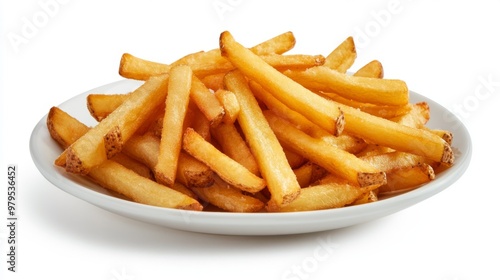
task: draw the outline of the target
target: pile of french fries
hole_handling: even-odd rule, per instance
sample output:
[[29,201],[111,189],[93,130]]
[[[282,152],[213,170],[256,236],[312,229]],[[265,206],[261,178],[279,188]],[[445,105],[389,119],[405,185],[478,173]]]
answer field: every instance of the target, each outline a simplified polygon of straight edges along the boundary
[[87,177],[103,187],[139,203],[162,207],[200,211],[257,212],[284,212],[328,209],[370,203],[384,196],[414,189],[434,179],[436,174],[450,167],[454,160],[451,131],[426,128],[430,113],[427,103],[409,103],[409,91],[404,81],[384,78],[382,64],[375,59],[353,73],[347,73],[356,59],[356,50],[352,36],[346,39],[327,55],[284,54],[295,46],[294,33],[286,32],[250,48],[243,46],[227,30],[220,35],[219,48],[189,54],[170,64],[149,61],[124,53],[120,62],[119,73],[124,78],[145,81],[141,86],[129,93],[92,93],[87,96],[88,111],[99,123],[90,128],[56,106],[51,108],[46,121],[50,135],[64,149],[54,164],[69,172]]

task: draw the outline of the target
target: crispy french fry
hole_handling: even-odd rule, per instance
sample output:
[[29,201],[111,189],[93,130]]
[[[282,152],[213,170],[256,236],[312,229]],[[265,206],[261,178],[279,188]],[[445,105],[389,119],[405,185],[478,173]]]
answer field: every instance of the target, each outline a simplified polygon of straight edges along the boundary
[[[162,207],[195,210],[202,210],[202,206],[195,200],[188,196],[158,184],[151,180],[151,175],[148,168],[144,169],[144,166],[132,161],[130,158],[121,153],[114,156],[112,160],[107,160],[98,166],[92,169],[87,175],[94,181],[103,187],[121,194],[137,202]],[[50,135],[64,148],[71,144],[88,131],[88,127],[57,107],[53,107],[49,112],[47,121],[49,128]],[[131,169],[124,167],[128,165]]]
[[319,210],[324,209],[338,208],[349,204],[356,200],[363,192],[359,187],[346,183],[339,183],[329,182],[331,183],[320,184],[301,189],[301,194],[293,201],[289,204],[278,209],[279,212],[290,212]]
[[307,55],[301,54],[291,55],[269,54],[261,56],[264,61],[275,68],[281,71],[289,69],[296,69],[294,70],[306,69],[311,67],[323,65],[325,61],[325,57],[321,55]]
[[429,129],[429,131],[439,136],[444,140],[450,145],[452,144],[453,140],[453,135],[451,131],[440,129]]
[[317,66],[301,71],[287,70],[282,73],[306,87],[313,90],[317,91],[334,92],[346,98],[369,103],[384,105],[393,105],[400,106],[409,103],[409,93],[407,85],[404,81],[395,79],[382,79],[348,75],[329,68],[325,66]]
[[240,110],[240,106],[235,95],[230,91],[222,89],[218,89],[215,93],[216,98],[217,98],[224,108],[225,113],[223,118],[222,121],[227,124],[232,124],[236,121],[238,114]]
[[87,97],[87,107],[92,117],[99,122],[106,117],[122,104],[128,97],[128,94],[89,94]]
[[349,36],[328,55],[325,60],[324,66],[328,67],[341,73],[344,73],[351,67],[355,60],[357,55],[356,50],[355,44],[352,36]]
[[314,138],[297,129],[285,120],[268,111],[264,112],[270,126],[283,146],[289,148],[305,157],[334,174],[349,181],[353,186],[367,187],[375,185],[382,185],[386,183],[386,177],[384,172],[376,168],[370,164],[343,150],[339,149],[328,143],[320,139]]
[[437,135],[423,129],[414,128],[403,125],[378,117],[368,114],[351,107],[339,104],[345,114],[346,124],[345,130],[349,133],[363,139],[368,142],[391,148],[400,151],[412,153],[430,158],[435,161],[451,164],[454,160],[454,154],[449,144]]
[[191,87],[191,98],[198,107],[199,109],[208,120],[211,126],[217,126],[222,120],[225,114],[224,108],[219,101],[215,95],[206,87],[204,83],[195,76],[193,76]]
[[360,159],[381,170],[388,172],[395,169],[410,167],[418,165],[422,163],[431,164],[432,161],[422,156],[417,155],[398,151],[391,152],[369,156],[360,157]]
[[151,180],[154,180],[154,175],[151,169],[149,168],[144,164],[128,156],[123,153],[119,153],[114,156],[111,160],[114,161],[131,170],[142,176]]
[[221,147],[222,152],[227,155],[231,158],[247,168],[251,173],[258,175],[260,174],[259,167],[255,158],[247,144],[237,129],[234,124],[229,124],[221,123],[220,125],[212,129],[212,134],[217,142]]
[[[176,177],[176,180],[183,185],[193,188],[204,187],[210,186],[213,182],[213,172],[209,167],[182,151],[181,151],[179,155]],[[136,135],[129,140],[125,146],[123,152],[133,158],[143,163],[152,170],[157,165],[160,147],[160,140],[156,137],[150,134],[146,134],[144,135]]]
[[314,137],[321,138],[329,143],[349,152],[354,153],[359,151],[365,147],[366,143],[361,139],[345,134],[334,136],[319,126],[306,118],[301,114],[292,110],[280,101],[266,91],[258,83],[251,81],[249,84],[255,97],[266,105],[267,108],[271,110],[276,114],[294,124],[297,128]]
[[218,149],[204,139],[192,129],[188,127],[184,134],[182,148],[192,156],[204,163],[208,166],[224,180],[235,187],[247,192],[254,193],[261,191],[266,185],[265,181],[250,171],[244,166],[218,150]]
[[87,133],[90,128],[86,125],[81,122],[64,111],[57,107],[51,107],[47,116],[47,120],[46,122],[49,133],[54,140],[64,149],[68,147],[86,133]]
[[147,80],[152,76],[161,74],[168,73],[171,67],[171,66],[164,64],[143,59],[135,56],[128,53],[124,53],[121,58],[120,62],[119,73],[120,76],[127,78],[139,80]]
[[316,123],[320,126],[334,135],[338,135],[342,132],[344,124],[344,120],[342,112],[335,104],[315,94],[301,85],[282,74],[253,53],[234,40],[233,36],[228,31],[224,31],[220,37],[220,44],[221,54],[229,59],[244,75],[258,83],[264,88],[272,94],[279,100],[292,109],[302,114],[311,121]]
[[422,163],[417,165],[413,166],[406,167],[393,170],[387,173],[388,180],[386,184],[380,187],[379,190],[380,195],[383,195],[391,193],[395,193],[403,191],[408,191],[417,187],[425,183],[429,182],[435,178],[435,173],[433,168],[429,165],[425,163]]
[[[119,73],[122,77],[139,80],[145,80],[152,76],[169,72],[172,66],[185,64],[190,66],[195,74],[199,77],[220,73],[224,73],[234,68],[225,58],[221,57],[219,49],[214,49],[206,52],[197,52],[186,56],[176,61],[170,65],[146,60],[137,57],[127,53],[123,54],[120,62]],[[295,38],[292,32],[285,32],[253,47],[250,50],[259,55],[270,54],[281,54],[291,49],[295,44]]]
[[89,172],[89,176],[100,185],[126,196],[137,202],[150,205],[162,207],[201,211],[203,207],[198,201],[184,194],[145,178],[115,162],[108,160],[103,163]]
[[236,95],[241,108],[238,118],[238,122],[257,161],[261,174],[267,183],[267,187],[271,195],[271,199],[267,206],[268,209],[278,208],[294,200],[300,192],[300,187],[283,151],[281,146],[266,120],[258,103],[250,89],[244,76],[239,72],[229,72],[225,78],[225,86]]
[[292,49],[295,45],[296,41],[295,37],[291,31],[286,32],[282,33],[251,48],[251,51],[258,55],[267,54],[282,54]]
[[406,114],[411,111],[411,104],[401,105],[402,106],[394,105],[382,105],[363,102],[358,101],[346,98],[342,96],[332,92],[320,92],[318,94],[336,102],[355,108],[372,115],[388,119],[395,118],[400,116]]
[[384,77],[384,72],[383,67],[380,61],[376,60],[372,60],[372,61],[368,63],[362,67],[353,74],[355,76],[363,77],[376,78],[380,78],[380,79]]
[[193,190],[201,199],[226,211],[233,212],[258,212],[264,208],[264,203],[259,199],[243,193],[240,189],[233,187],[217,177],[216,178],[215,183],[207,188],[197,188]]
[[154,76],[137,89],[130,94],[129,98],[124,102],[106,118],[67,148],[66,151],[66,171],[79,174],[86,174],[94,167],[100,164],[117,153],[122,149],[124,143],[139,129],[143,122],[149,118],[156,107],[160,106],[165,98],[168,81],[167,76]]
[[188,109],[191,84],[193,74],[191,69],[187,66],[181,65],[171,69],[169,78],[168,95],[165,102],[165,114],[163,120],[163,124],[158,161],[154,169],[156,179],[165,185],[170,186],[174,184],[177,171],[178,160],[182,145],[182,137],[184,120]]

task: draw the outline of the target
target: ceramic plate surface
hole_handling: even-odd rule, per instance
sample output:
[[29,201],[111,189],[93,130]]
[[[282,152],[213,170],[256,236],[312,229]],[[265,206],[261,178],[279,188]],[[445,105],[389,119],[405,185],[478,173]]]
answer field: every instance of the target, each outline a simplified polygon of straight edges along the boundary
[[[427,126],[434,128],[440,128],[452,130],[454,137],[453,147],[456,158],[454,166],[438,175],[435,180],[417,189],[368,204],[335,209],[292,213],[236,213],[214,212],[199,212],[162,208],[145,205],[129,201],[116,196],[85,178],[66,173],[63,169],[54,166],[53,162],[58,157],[62,150],[51,138],[46,126],[46,115],[42,118],[33,130],[30,141],[30,148],[32,159],[43,176],[55,186],[68,193],[103,209],[134,219],[175,229],[196,232],[216,234],[239,235],[283,235],[323,231],[345,227],[369,221],[386,216],[409,207],[430,197],[440,192],[457,181],[466,170],[471,159],[472,147],[470,135],[465,127],[456,116],[435,102],[414,92],[410,92],[411,102],[426,101],[431,109],[431,119]],[[90,93],[127,93],[140,86],[141,82],[130,80],[122,80],[85,92],[70,99],[57,106],[89,126],[97,124],[87,111],[86,102],[86,96]]]

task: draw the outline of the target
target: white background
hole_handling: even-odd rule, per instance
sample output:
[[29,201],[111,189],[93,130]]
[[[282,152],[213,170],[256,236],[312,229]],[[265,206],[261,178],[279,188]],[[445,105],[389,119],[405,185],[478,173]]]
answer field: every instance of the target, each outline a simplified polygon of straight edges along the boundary
[[[500,96],[500,41],[498,35],[500,2],[496,1],[392,1],[259,1],[237,0],[173,1],[110,1],[44,0],[2,1],[0,5],[0,36],[1,155],[3,175],[9,163],[18,164],[18,272],[12,273],[6,270],[8,227],[0,226],[0,279],[137,279],[285,279],[417,279],[440,280],[499,279],[498,263],[500,250],[498,164],[492,161],[500,156],[497,145]],[[32,129],[51,107],[87,90],[121,79],[117,72],[120,57],[124,51],[149,59],[168,63],[185,54],[217,47],[219,33],[229,29],[238,41],[249,46],[286,31],[293,31],[298,41],[293,53],[327,54],[349,35],[354,35],[358,45],[358,56],[354,69],[373,59],[379,59],[385,67],[386,77],[404,79],[411,89],[435,100],[459,115],[468,128],[473,140],[474,150],[470,168],[454,185],[435,196],[403,211],[375,221],[335,231],[293,236],[261,237],[233,237],[182,232],[139,222],[104,211],[63,192],[44,179],[31,160],[28,143]],[[319,260],[315,254],[320,239],[329,241],[333,248]],[[1,192],[0,217],[6,217],[6,190]]]

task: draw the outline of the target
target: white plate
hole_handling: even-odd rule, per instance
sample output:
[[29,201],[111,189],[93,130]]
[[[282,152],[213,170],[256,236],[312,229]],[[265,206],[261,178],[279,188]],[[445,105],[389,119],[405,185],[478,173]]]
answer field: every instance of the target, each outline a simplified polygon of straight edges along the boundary
[[[83,177],[72,175],[53,165],[54,160],[61,153],[61,149],[51,138],[46,127],[46,115],[42,118],[33,130],[30,141],[30,150],[34,163],[46,179],[65,192],[104,209],[134,219],[175,229],[205,233],[235,235],[278,235],[314,232],[329,230],[350,226],[372,220],[400,211],[432,196],[452,185],[466,170],[470,162],[472,150],[470,135],[458,118],[438,104],[411,91],[411,102],[423,101],[427,102],[431,109],[431,120],[428,127],[435,128],[444,128],[452,131],[454,135],[453,147],[456,155],[456,160],[453,167],[438,175],[435,180],[415,190],[369,204],[327,210],[292,213],[244,213],[198,212],[154,207],[133,202],[117,197]],[[86,107],[86,96],[90,93],[126,93],[138,87],[142,82],[130,80],[122,80],[82,93],[58,106],[87,125],[95,125],[95,121],[90,116]]]

